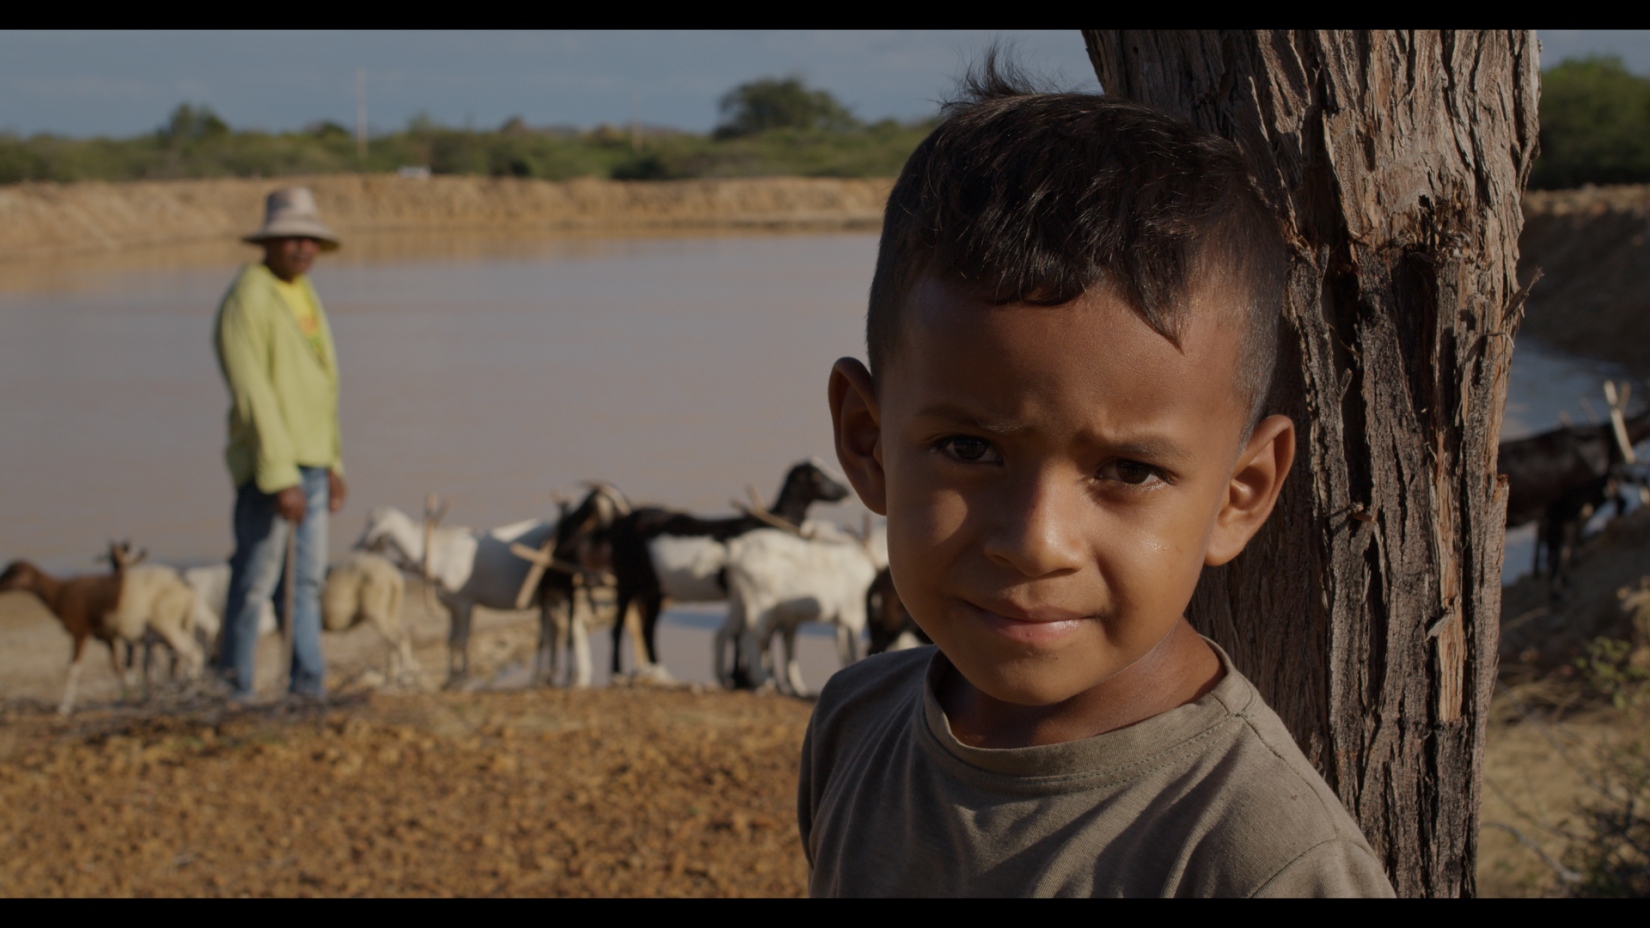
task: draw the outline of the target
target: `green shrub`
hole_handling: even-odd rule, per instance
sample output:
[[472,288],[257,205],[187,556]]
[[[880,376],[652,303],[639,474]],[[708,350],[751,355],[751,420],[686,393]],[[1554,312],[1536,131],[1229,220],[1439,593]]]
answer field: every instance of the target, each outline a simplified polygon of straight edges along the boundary
[[1584,183],[1613,184],[1650,182],[1650,79],[1631,74],[1617,56],[1595,56],[1564,61],[1543,73],[1540,106],[1540,153],[1529,180],[1531,188],[1552,189],[1575,187]]

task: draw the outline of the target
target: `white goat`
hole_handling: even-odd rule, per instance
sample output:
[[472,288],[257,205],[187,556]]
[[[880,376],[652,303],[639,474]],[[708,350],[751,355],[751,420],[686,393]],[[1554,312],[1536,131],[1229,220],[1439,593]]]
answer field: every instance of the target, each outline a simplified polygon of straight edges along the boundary
[[403,619],[401,607],[404,595],[404,581],[397,567],[385,558],[363,551],[354,551],[329,568],[321,599],[323,630],[331,632],[345,631],[362,621],[368,621],[391,647],[390,681],[408,683],[419,669],[412,652],[410,633]]
[[[545,547],[557,524],[533,519],[481,532],[463,528],[433,528],[427,567],[436,595],[452,616],[449,644],[449,685],[454,685],[467,675],[467,646],[474,606],[513,611],[533,564],[510,550],[513,544],[534,549]],[[535,658],[535,675],[554,677],[561,638],[570,632],[573,641],[574,685],[588,686],[592,676],[586,614],[572,607],[571,597],[544,594],[550,583],[538,583],[524,605],[538,604],[541,618],[539,648]],[[425,568],[425,527],[398,510],[384,506],[369,513],[366,529],[356,547],[384,555],[403,570],[421,575]],[[548,651],[548,668],[540,666]]]
[[866,593],[887,560],[886,533],[878,528],[863,541],[838,529],[817,526],[811,539],[772,529],[757,530],[729,540],[727,575],[730,593],[729,617],[715,637],[717,676],[727,686],[725,651],[730,639],[736,639],[745,650],[754,683],[764,683],[772,635],[783,632],[786,665],[782,680],[796,696],[808,694],[794,653],[797,627],[807,621],[835,623],[839,654],[844,666],[857,660],[858,639],[867,624]]
[[[403,621],[401,606],[404,595],[404,580],[394,564],[383,558],[364,552],[353,552],[329,568],[321,596],[322,628],[329,632],[345,631],[364,620],[369,622],[392,647],[390,679],[405,683],[418,666],[411,652],[410,634]],[[224,622],[231,572],[229,563],[183,569],[182,578],[195,592],[194,627],[196,637],[215,652]],[[263,637],[277,632],[278,621],[272,599],[260,604],[257,635]]]
[[[224,621],[232,569],[227,562],[213,565],[188,568],[181,570],[182,579],[196,592],[193,625],[196,637],[215,655]],[[277,627],[277,618],[272,600],[266,600],[260,606],[257,634],[261,637],[273,633]]]
[[[195,594],[174,569],[163,565],[136,565],[125,568],[119,606],[108,620],[128,647],[128,666],[137,642],[157,638],[171,649],[175,663],[181,661],[183,679],[195,679],[205,667],[205,656],[194,634]],[[146,657],[144,671],[144,686],[148,686],[148,661]],[[128,681],[122,673],[123,685]]]

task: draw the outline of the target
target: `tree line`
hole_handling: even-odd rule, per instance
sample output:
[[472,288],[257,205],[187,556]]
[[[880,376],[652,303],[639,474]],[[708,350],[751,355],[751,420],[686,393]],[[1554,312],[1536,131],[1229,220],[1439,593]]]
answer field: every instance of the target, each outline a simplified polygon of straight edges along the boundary
[[420,113],[400,131],[371,136],[362,154],[352,131],[332,121],[315,122],[301,130],[276,133],[233,128],[209,107],[182,103],[156,131],[135,137],[74,139],[42,133],[28,138],[0,133],[0,183],[273,176],[357,172],[392,172],[403,167],[426,167],[435,174],[529,177],[556,180],[587,176],[632,180],[779,175],[852,177],[893,176],[933,124],[932,120],[863,122],[827,91],[808,87],[799,76],[755,80],[731,89],[720,101],[721,122],[712,133],[700,134],[655,127],[604,125],[588,130],[565,127],[531,127],[515,116],[493,130],[445,126]]
[[[532,128],[517,116],[490,131],[444,126],[420,114],[401,131],[373,136],[362,156],[351,131],[334,122],[317,122],[299,131],[276,133],[232,128],[209,107],[182,103],[155,132],[131,138],[72,139],[45,133],[26,138],[0,133],[0,184],[30,181],[123,180],[261,176],[394,171],[403,166],[428,167],[432,173],[567,179],[585,175],[630,180],[782,175],[855,177],[895,175],[934,120],[862,122],[827,90],[809,87],[799,76],[761,78],[732,88],[720,100],[721,123],[709,134],[613,125],[584,130],[565,127]],[[1563,61],[1542,74],[1540,149],[1530,180],[1531,189],[1563,189],[1587,184],[1650,183],[1650,78],[1630,73],[1619,56],[1593,56]]]

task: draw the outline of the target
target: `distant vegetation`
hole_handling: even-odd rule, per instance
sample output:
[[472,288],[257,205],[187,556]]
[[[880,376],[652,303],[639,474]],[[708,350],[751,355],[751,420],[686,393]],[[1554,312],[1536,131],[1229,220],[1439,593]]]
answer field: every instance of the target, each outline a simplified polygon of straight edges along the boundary
[[[588,176],[635,180],[782,175],[854,177],[895,175],[935,121],[863,123],[827,91],[808,87],[799,76],[758,79],[731,89],[720,100],[721,123],[708,136],[654,127],[601,126],[588,131],[565,127],[530,127],[517,117],[492,130],[461,129],[438,124],[426,116],[414,117],[402,131],[372,137],[363,157],[351,130],[332,122],[318,122],[298,131],[276,134],[232,128],[208,107],[182,103],[154,133],[126,139],[0,135],[0,182],[163,179],[394,171],[402,167],[428,167],[433,173],[529,177],[559,180]],[[1629,73],[1619,56],[1597,56],[1564,61],[1542,73],[1540,153],[1529,184],[1535,189],[1562,189],[1585,184],[1650,183],[1650,79]]]
[[826,91],[808,88],[798,77],[760,79],[729,90],[720,103],[723,123],[709,136],[652,127],[534,128],[514,117],[493,131],[445,127],[422,115],[411,120],[402,132],[371,137],[363,157],[351,130],[332,122],[315,123],[301,131],[277,133],[233,129],[208,107],[183,104],[153,133],[126,139],[0,135],[0,182],[205,178],[394,171],[402,167],[428,167],[432,173],[527,177],[560,180],[588,176],[638,180],[779,175],[854,177],[894,175],[934,123],[885,120],[866,126]]
[[1563,189],[1588,184],[1650,183],[1650,79],[1629,73],[1619,56],[1598,56],[1567,60],[1543,72],[1539,112],[1541,152],[1532,172],[1530,187],[1541,189]]

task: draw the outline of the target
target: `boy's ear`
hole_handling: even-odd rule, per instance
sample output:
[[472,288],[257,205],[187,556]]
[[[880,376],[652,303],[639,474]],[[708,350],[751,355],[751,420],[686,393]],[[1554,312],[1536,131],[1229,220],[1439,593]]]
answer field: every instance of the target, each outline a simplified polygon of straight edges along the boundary
[[1229,562],[1241,552],[1272,511],[1292,463],[1295,447],[1294,423],[1286,416],[1274,415],[1257,424],[1235,463],[1222,506],[1216,518],[1205,560],[1206,565],[1215,566]]
[[833,366],[828,389],[838,462],[865,506],[876,514],[886,515],[886,485],[882,459],[879,409],[873,381],[869,372],[858,359],[841,357]]

